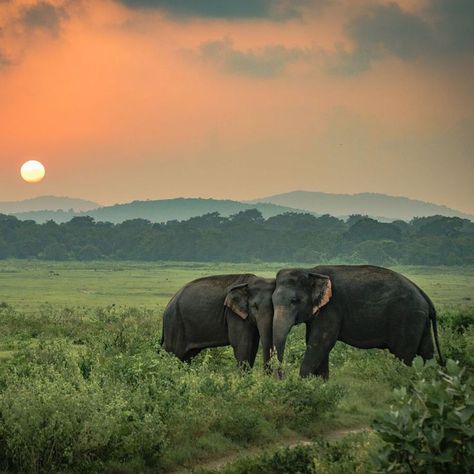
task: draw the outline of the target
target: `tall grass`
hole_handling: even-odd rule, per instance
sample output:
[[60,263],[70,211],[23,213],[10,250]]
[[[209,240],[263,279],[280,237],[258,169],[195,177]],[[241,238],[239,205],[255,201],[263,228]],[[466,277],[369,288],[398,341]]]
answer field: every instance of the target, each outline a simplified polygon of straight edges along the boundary
[[[327,384],[316,378],[300,379],[298,369],[305,346],[302,328],[296,328],[290,335],[284,380],[264,375],[260,364],[252,371],[241,371],[237,369],[230,349],[215,349],[203,352],[190,364],[182,363],[159,348],[161,319],[152,311],[113,306],[93,309],[44,306],[35,312],[25,313],[5,304],[0,306],[0,350],[8,354],[0,363],[0,469],[15,472],[154,472],[182,464],[194,466],[199,460],[218,456],[227,451],[265,445],[278,438],[299,433],[310,437],[335,427],[369,424],[376,414],[388,408],[393,388],[408,385],[412,372],[384,351],[358,350],[338,343],[331,355],[332,380]],[[447,357],[458,359],[471,372],[474,367],[474,310],[450,310],[440,315],[442,349]]]

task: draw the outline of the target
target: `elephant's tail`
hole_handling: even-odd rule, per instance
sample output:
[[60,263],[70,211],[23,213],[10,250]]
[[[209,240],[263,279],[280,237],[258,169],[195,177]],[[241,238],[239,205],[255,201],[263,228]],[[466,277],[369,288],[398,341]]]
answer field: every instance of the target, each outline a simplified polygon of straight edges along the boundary
[[158,353],[159,352],[164,349],[165,333],[165,321],[166,309],[165,312],[162,317],[162,331],[160,341],[158,349]]
[[429,316],[432,324],[435,344],[439,358],[439,362],[441,366],[445,367],[445,361],[440,348],[438,333],[437,317],[437,313],[433,303],[429,297],[422,289],[415,285],[421,294],[427,302],[429,306]]
[[443,356],[441,352],[438,334],[437,315],[436,309],[435,309],[433,304],[432,304],[430,300],[430,313],[429,313],[433,328],[433,331],[435,343],[439,358],[439,362],[441,366],[445,367],[445,361]]

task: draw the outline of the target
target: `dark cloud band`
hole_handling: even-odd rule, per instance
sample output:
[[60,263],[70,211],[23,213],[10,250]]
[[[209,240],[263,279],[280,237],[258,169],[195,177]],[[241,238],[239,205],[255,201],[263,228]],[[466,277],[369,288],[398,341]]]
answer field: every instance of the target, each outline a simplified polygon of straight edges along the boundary
[[388,56],[394,56],[406,60],[423,57],[439,60],[474,52],[474,0],[432,0],[421,16],[402,10],[398,4],[376,5],[369,7],[366,13],[351,20],[346,26],[347,34],[354,44],[354,48],[351,52],[341,51],[331,66],[333,72],[345,74],[354,74],[368,69],[373,61]]
[[162,10],[172,16],[180,18],[199,17],[207,18],[236,19],[267,19],[282,20],[292,18],[299,16],[301,7],[311,3],[318,3],[322,0],[205,0],[117,0],[121,3],[131,8],[153,8]]

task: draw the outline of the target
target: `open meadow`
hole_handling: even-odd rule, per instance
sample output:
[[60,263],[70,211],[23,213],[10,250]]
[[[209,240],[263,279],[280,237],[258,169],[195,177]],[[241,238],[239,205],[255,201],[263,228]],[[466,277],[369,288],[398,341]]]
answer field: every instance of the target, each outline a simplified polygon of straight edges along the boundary
[[[170,298],[186,281],[212,274],[251,272],[268,277],[287,264],[269,263],[230,264],[222,263],[49,262],[7,260],[0,263],[0,470],[7,472],[43,472],[52,470],[74,472],[189,472],[192,468],[211,469],[206,463],[237,452],[251,457],[220,468],[226,473],[294,472],[330,472],[370,472],[373,455],[383,443],[372,431],[359,433],[329,446],[323,440],[347,431],[370,429],[374,419],[386,413],[395,399],[394,390],[405,387],[425,369],[405,367],[385,351],[355,349],[338,342],[331,354],[331,380],[326,383],[314,378],[299,379],[298,370],[305,347],[303,326],[295,327],[290,336],[282,381],[263,374],[260,353],[254,370],[246,373],[237,370],[230,347],[204,351],[189,365],[159,350],[162,312]],[[427,292],[438,309],[442,353],[455,360],[471,374],[474,368],[474,267],[396,267]],[[276,445],[310,443],[291,450],[277,450]],[[258,454],[259,448],[271,450],[265,455]]]
[[[9,304],[22,311],[36,311],[43,303],[62,306],[83,306],[90,307],[105,306],[113,304],[162,311],[173,294],[184,284],[196,278],[214,274],[252,272],[264,277],[273,277],[281,267],[310,267],[310,264],[286,263],[197,263],[167,262],[155,263],[106,261],[88,262],[69,261],[65,262],[54,262],[19,260],[0,261],[0,300]],[[438,267],[416,266],[390,267],[405,275],[426,291],[437,307],[457,306],[474,306],[474,266],[460,267],[452,266]]]

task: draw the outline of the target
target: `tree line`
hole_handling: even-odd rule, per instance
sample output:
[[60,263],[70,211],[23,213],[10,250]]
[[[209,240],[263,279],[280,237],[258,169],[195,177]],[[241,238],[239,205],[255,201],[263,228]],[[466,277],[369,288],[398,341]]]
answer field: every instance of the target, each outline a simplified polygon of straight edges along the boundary
[[287,213],[264,219],[259,211],[251,209],[226,217],[212,213],[182,221],[171,220],[165,223],[153,223],[144,219],[132,219],[119,224],[99,222],[88,216],[72,218],[69,222],[59,224],[53,221],[39,224],[31,220],[22,221],[12,216],[0,214],[0,260],[6,258],[57,260],[77,260],[88,261],[101,259],[155,261],[167,260],[184,261],[222,261],[237,262],[260,261],[287,261],[317,263],[367,263],[381,265],[407,264],[424,265],[474,265],[474,223],[466,219],[438,216],[416,218],[409,222],[401,221],[386,223],[361,215],[354,215],[345,220],[328,215],[317,217],[311,214]]

